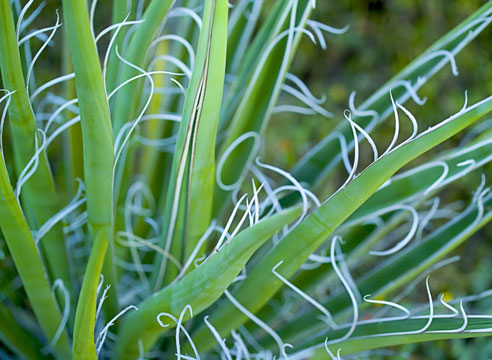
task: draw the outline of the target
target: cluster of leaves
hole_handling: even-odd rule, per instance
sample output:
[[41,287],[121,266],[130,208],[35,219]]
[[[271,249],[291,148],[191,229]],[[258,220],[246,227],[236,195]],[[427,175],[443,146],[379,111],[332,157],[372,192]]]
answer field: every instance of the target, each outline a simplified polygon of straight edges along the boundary
[[[423,107],[425,100],[416,93],[437,72],[448,65],[458,75],[455,56],[492,22],[492,2],[487,3],[449,32],[358,106],[353,92],[341,122],[289,171],[262,162],[263,138],[272,114],[289,112],[335,117],[289,69],[302,37],[326,49],[328,37],[347,32],[310,19],[316,0],[263,1],[191,0],[113,1],[112,25],[101,30],[96,27],[97,0],[63,0],[63,27],[58,13],[55,24],[35,31],[30,25],[43,11],[44,3],[0,0],[0,64],[3,88],[0,132],[0,226],[4,253],[0,314],[0,338],[7,354],[29,359],[48,357],[84,359],[190,358],[338,358],[394,345],[441,339],[483,336],[492,334],[492,315],[470,313],[471,302],[487,297],[488,292],[460,299],[434,298],[429,273],[457,260],[445,256],[492,219],[492,199],[484,177],[470,204],[441,204],[436,193],[491,161],[492,133],[486,120],[471,131],[461,146],[414,167],[398,172],[413,160],[479,120],[492,110],[492,95],[469,105],[466,94],[456,113],[421,132],[413,114],[403,105],[408,99]],[[37,85],[35,63],[62,27],[65,31],[60,53],[64,56],[64,70],[58,77]],[[383,152],[369,135],[389,116],[394,116],[394,134]],[[428,301],[421,306],[403,306],[409,291],[424,282]],[[327,185],[342,175],[346,178],[336,191],[325,195]],[[400,115],[407,117],[411,134],[402,141]],[[25,293],[8,290],[19,279]],[[361,146],[368,146],[371,155],[367,165]],[[287,105],[279,102],[280,93],[293,98]],[[175,327],[174,337],[162,337]]]

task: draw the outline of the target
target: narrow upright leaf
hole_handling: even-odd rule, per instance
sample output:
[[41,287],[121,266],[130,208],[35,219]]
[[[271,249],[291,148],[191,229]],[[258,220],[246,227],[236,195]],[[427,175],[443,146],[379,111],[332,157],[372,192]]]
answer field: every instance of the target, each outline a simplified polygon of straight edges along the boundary
[[[89,229],[93,243],[83,282],[76,313],[73,350],[75,359],[96,359],[96,354],[94,339],[94,332],[96,308],[96,292],[107,249],[112,237],[112,208],[113,148],[112,131],[108,103],[97,51],[91,30],[87,7],[85,0],[63,0],[63,7],[69,44],[75,75],[77,96],[79,101],[84,151],[84,167]],[[106,281],[111,283],[112,265],[110,248],[106,261],[107,271]],[[116,300],[116,293],[113,293],[112,300]]]
[[[18,176],[36,153],[36,138],[40,140],[36,123],[29,99],[23,74],[20,55],[16,38],[14,23],[8,0],[0,0],[0,65],[3,85],[6,90],[13,92],[8,110],[13,143],[15,166]],[[39,155],[37,168],[33,175],[24,185],[21,195],[27,218],[34,219],[33,230],[38,229],[59,210],[58,197],[46,154],[43,150]],[[46,260],[46,267],[49,275],[53,280],[61,278],[67,288],[71,289],[71,280],[69,275],[67,258],[64,239],[61,224],[56,224],[42,239],[40,244]]]
[[[192,252],[199,239],[209,226],[212,216],[212,206],[215,175],[215,141],[221,105],[225,70],[227,35],[227,20],[228,12],[226,0],[210,0],[205,3],[205,9],[198,47],[196,62],[187,94],[175,150],[166,206],[164,230],[161,237],[161,245],[167,252],[171,249],[174,256],[181,260]],[[164,279],[164,272],[168,270],[168,279],[174,278],[169,273],[175,268],[166,268],[167,260],[158,258],[154,289],[160,289]]]

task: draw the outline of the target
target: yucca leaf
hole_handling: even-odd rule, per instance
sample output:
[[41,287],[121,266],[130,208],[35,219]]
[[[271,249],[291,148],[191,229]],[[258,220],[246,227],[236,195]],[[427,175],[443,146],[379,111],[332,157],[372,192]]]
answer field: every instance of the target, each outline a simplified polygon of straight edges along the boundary
[[[293,275],[308,258],[328,237],[343,222],[391,176],[408,162],[465,128],[479,118],[492,110],[492,96],[491,96],[461,111],[434,127],[427,130],[411,141],[396,148],[370,165],[356,178],[345,187],[339,190],[286,236],[281,242],[252,269],[235,294],[236,299],[251,311],[258,311],[283,284],[271,271],[281,260],[283,262],[278,271],[287,278]],[[248,319],[242,314],[238,313],[235,307],[227,303],[211,316],[211,321],[220,333],[225,335],[232,329],[244,323]],[[210,349],[211,339],[203,327],[194,337],[196,344],[206,349]],[[249,296],[253,291],[258,295],[253,298]]]
[[[229,127],[234,111],[237,107],[248,84],[248,80],[252,77],[257,67],[261,57],[266,51],[269,45],[280,32],[288,14],[290,2],[276,2],[270,12],[267,18],[259,30],[252,43],[243,56],[240,66],[237,72],[237,77],[225,95],[223,107],[219,126],[221,130]],[[235,42],[234,34],[231,34],[230,42]],[[231,26],[240,26],[233,22]]]
[[[153,0],[148,4],[140,21],[136,26],[135,31],[131,36],[127,48],[115,47],[124,44],[125,32],[128,36],[128,26],[118,36],[114,47],[111,51],[107,71],[108,86],[114,86],[116,81],[122,83],[139,74],[137,70],[129,64],[145,69],[148,61],[147,55],[151,42],[162,27],[170,8],[174,4],[175,0]],[[135,94],[141,93],[143,88],[142,81],[136,80],[128,83],[116,93],[114,101],[111,105],[112,113],[113,132],[116,139],[123,127],[128,121],[135,121],[141,100],[141,96]],[[135,159],[133,155],[136,147],[130,144],[128,148],[122,148],[121,158],[116,165],[115,190],[114,196],[115,208],[115,215],[114,228],[116,233],[124,229],[124,216],[119,210],[124,202],[124,195],[128,190],[131,179],[130,175],[134,165]],[[124,5],[120,3],[115,9],[114,16],[122,15]],[[120,52],[127,63],[121,64],[121,60],[116,54],[116,49]],[[131,16],[135,17],[136,1],[131,4],[132,11]]]
[[[180,260],[192,252],[199,239],[209,226],[212,215],[212,207],[215,172],[215,139],[221,104],[225,68],[227,33],[227,0],[210,0],[206,4],[202,28],[199,41],[196,63],[187,93],[174,156],[166,205],[164,230],[161,239],[161,245],[167,252],[171,248],[174,256]],[[158,259],[154,289],[159,289],[163,282],[166,259]],[[178,229],[184,229],[183,233]]]
[[[339,348],[342,356],[356,353],[361,351],[387,347],[397,345],[421,342],[444,339],[453,339],[486,336],[492,334],[492,320],[488,317],[483,317],[469,318],[467,328],[461,332],[450,332],[460,328],[463,324],[463,318],[460,317],[455,318],[451,317],[447,318],[438,318],[434,319],[426,332],[418,333],[427,323],[428,319],[407,319],[388,321],[383,321],[366,324],[362,324],[358,326],[352,338],[338,344],[328,345],[332,352],[336,354]],[[324,346],[324,340],[327,336],[330,339],[344,334],[348,330],[344,329],[336,332],[326,332],[320,337],[315,339],[322,343],[306,351],[303,355],[313,359],[331,359],[328,354]],[[392,333],[402,333],[402,335],[389,335]],[[414,334],[407,334],[413,331],[417,332]]]
[[[193,18],[184,18],[180,20],[172,34],[165,34],[166,40],[161,39],[157,44],[154,57],[152,61],[155,70],[165,70],[176,66],[168,59],[175,59],[190,67],[190,73],[196,61],[196,51],[188,49],[183,43],[184,39],[189,42],[187,46],[192,47],[193,42],[198,41],[200,30]],[[161,189],[166,189],[168,185],[170,169],[172,165],[172,154],[163,152],[153,146],[144,146],[142,158],[145,162],[142,166],[141,172],[145,174],[145,178],[149,180],[149,186],[159,199],[156,212],[158,216],[162,216],[165,208],[165,191],[161,192]],[[148,114],[157,114],[164,111],[168,113],[181,115],[186,97],[182,95],[181,88],[177,94],[163,94],[155,92],[148,110]],[[179,123],[171,121],[153,120],[142,124],[145,137],[157,141],[164,138],[169,138],[177,133]],[[175,80],[163,74],[155,76],[154,84],[156,89],[164,89],[177,86]],[[186,87],[186,82],[190,81],[181,77],[177,79]],[[183,1],[182,6],[191,6],[192,0]],[[169,149],[175,144],[170,142]],[[183,70],[178,68],[179,73]]]
[[477,143],[451,151],[436,159],[392,177],[388,185],[380,189],[372,196],[356,211],[347,220],[343,226],[347,226],[364,221],[367,217],[376,212],[401,202],[411,202],[417,200],[421,201],[447,186],[448,184],[461,178],[472,171],[481,167],[491,161],[492,139],[485,139]]
[[[54,339],[62,320],[58,307],[49,285],[46,273],[37,248],[26,220],[11,186],[4,160],[3,155],[0,155],[0,227],[21,279],[29,301],[45,335],[50,341]],[[67,333],[62,331],[57,343],[53,347],[56,357],[60,359],[70,358],[71,352]]]
[[[418,206],[427,198],[477,169],[481,168],[491,160],[492,142],[490,138],[481,134],[478,138],[472,141],[470,145],[448,151],[433,160],[394,176],[358,209],[337,229],[337,233],[342,234],[346,242],[343,249],[347,257],[346,261],[349,267],[356,266],[368,261],[367,252],[380,240],[404,221],[407,217],[408,212],[396,212],[401,209],[398,205],[408,203]],[[306,291],[323,284],[327,285],[337,278],[333,272],[327,273],[324,267],[305,272],[293,280],[294,284],[301,287]],[[356,225],[371,219],[379,213],[392,208],[395,213],[383,226],[378,226],[377,230],[366,232],[362,229],[352,229]],[[462,242],[472,235],[471,231],[458,238],[449,234],[445,235],[450,243]],[[434,260],[427,264],[426,268],[438,260],[431,251],[427,255]],[[263,318],[272,316],[271,312],[266,309],[261,314]],[[468,228],[466,222],[458,224],[458,229]],[[461,213],[453,222],[462,221]],[[435,231],[436,235],[442,235],[442,228]],[[370,292],[374,295],[380,294],[374,289]],[[484,220],[476,230],[488,222]],[[345,297],[346,305],[350,305],[348,297]],[[307,319],[305,315],[298,320],[303,321]],[[297,332],[297,325],[291,332]],[[469,214],[471,207],[465,212]],[[417,268],[421,272],[424,268]],[[445,228],[452,225],[448,223]],[[395,274],[393,269],[389,272]],[[453,248],[447,248],[450,252]],[[317,316],[313,313],[313,319]],[[365,287],[366,291],[371,288]],[[483,219],[487,219],[486,214]]]
[[[412,206],[419,206],[424,200],[475,170],[479,169],[492,160],[490,153],[492,149],[492,140],[485,138],[479,141],[475,141],[470,145],[449,151],[433,160],[392,177],[385,186],[381,188],[373,195],[342,224],[336,232],[343,234],[348,230],[348,244],[344,248],[344,252],[348,255],[347,264],[359,263],[365,259],[368,251],[378,241],[408,218],[409,213],[401,208],[401,204],[413,204]],[[364,234],[356,228],[352,236],[350,228],[364,222],[385,211],[389,211],[394,214],[383,226],[379,226],[376,231]],[[303,277],[302,282],[304,288],[308,288],[323,278],[326,283],[333,280],[333,276],[327,276],[324,270],[317,275],[318,271],[309,271],[309,278]]]
[[271,17],[265,22],[263,29],[256,38],[245,59],[245,64],[240,70],[236,82],[232,87],[226,98],[222,115],[221,124],[223,128],[227,126],[219,154],[219,158],[225,156],[229,148],[234,149],[228,155],[220,169],[219,182],[225,185],[215,187],[214,206],[214,214],[220,214],[222,208],[235,184],[241,179],[245,169],[251,161],[256,145],[255,137],[251,136],[235,148],[231,147],[237,139],[247,133],[254,134],[262,134],[267,125],[271,113],[280,93],[281,87],[293,57],[297,45],[303,33],[299,29],[303,29],[312,11],[312,2],[308,0],[277,2],[271,13]]
[[[121,51],[123,48],[125,35],[128,33],[128,27],[124,26],[120,28],[114,43],[114,48],[109,55],[107,72],[105,81],[107,90],[109,93],[116,87],[121,67],[121,62],[118,58],[114,50],[117,46]],[[115,24],[123,21],[128,16],[128,20],[134,20],[136,11],[136,1],[118,0],[114,0],[112,5],[112,23]]]
[[[39,142],[40,138],[26,88],[10,5],[8,0],[1,0],[0,5],[0,63],[3,85],[8,91],[16,91],[11,96],[11,102],[9,106],[9,116],[14,152],[15,167],[18,176],[37,151],[35,137]],[[58,197],[46,154],[43,150],[39,155],[37,168],[30,179],[25,183],[21,194],[27,218],[34,220],[31,226],[37,230],[59,210]],[[64,238],[62,231],[61,224],[57,224],[41,239],[41,249],[45,256],[48,274],[53,279],[62,279],[67,289],[71,289],[71,280],[69,274]]]
[[[250,49],[249,44],[254,30],[264,3],[263,0],[257,1],[243,0],[235,4],[230,16],[228,34],[228,51],[226,64],[227,73],[231,74],[235,74],[240,66],[245,63],[244,58],[245,53]],[[247,57],[252,60],[251,53],[248,53]],[[272,19],[273,15],[270,15],[270,19]],[[277,3],[282,6],[281,2]],[[249,5],[251,9],[247,9]],[[286,2],[282,5],[285,6]]]
[[[161,184],[156,184],[156,164],[159,164],[161,159],[160,153],[150,146],[148,146],[143,149],[142,161],[139,165],[140,171],[145,174],[145,178],[150,182],[148,186],[156,192],[157,194]],[[170,125],[156,119],[143,124],[143,130],[144,136],[148,139],[158,139],[162,136],[165,125]],[[153,95],[150,103],[148,112],[151,114],[157,114],[165,108],[165,102],[169,100],[165,95],[158,93]],[[161,41],[156,47],[156,56],[158,57],[168,53],[170,47],[167,42]],[[167,77],[163,74],[156,74],[154,81],[155,87],[158,88],[163,87]],[[154,67],[156,71],[161,71],[165,70],[166,60],[158,60]]]
[[[142,21],[137,28],[129,43],[128,49],[124,54],[124,58],[131,63],[144,68],[144,60],[149,46],[156,33],[162,24],[163,20],[174,2],[174,0],[152,0],[147,7],[143,15]],[[137,86],[136,82],[131,82],[120,90],[117,96],[114,107],[113,120],[114,133],[117,134],[123,125],[128,121],[132,120],[136,110],[137,101],[139,97],[135,97],[134,93]],[[129,79],[133,76],[137,75],[137,70],[126,65],[121,72],[121,82]],[[114,69],[118,65],[116,61],[109,67]]]
[[[490,194],[471,206],[465,211],[435,231],[431,233],[416,245],[398,254],[379,265],[378,267],[361,278],[360,283],[362,288],[361,292],[366,292],[370,289],[377,289],[377,295],[385,295],[390,291],[414,278],[435,263],[440,260],[486,224],[492,219],[492,211],[489,209],[492,204],[492,197]],[[375,290],[370,290],[375,294]]]
[[[163,181],[168,175],[166,172],[169,159],[159,151],[150,146],[144,146],[139,155],[138,172],[142,174],[149,188],[155,196],[159,196],[161,188],[165,188]],[[174,125],[159,119],[153,119],[142,124],[142,132],[146,139],[157,141]],[[164,109],[167,101],[169,101],[169,97],[159,93],[155,93],[150,100],[148,114],[157,114]],[[167,54],[169,50],[169,46],[167,42],[163,41],[156,45],[156,57]],[[167,80],[165,74],[156,74],[153,81],[156,88],[163,87]],[[135,234],[145,234],[144,228],[146,227],[144,219],[140,217],[135,228]],[[155,63],[154,69],[157,71],[165,71],[166,60],[160,60]]]
[[[492,201],[492,197],[490,194],[472,205],[465,211],[425,237],[418,244],[396,254],[382,263],[356,281],[357,290],[363,295],[370,294],[374,297],[384,297],[403,285],[407,284],[434,264],[441,260],[463,242],[492,220],[492,212],[490,208]],[[288,342],[299,342],[324,328],[327,325],[319,321],[319,312],[312,310],[300,314],[278,332]],[[346,293],[336,293],[321,303],[335,316],[351,309],[351,302]]]
[[[116,352],[116,359],[136,359],[139,355],[139,349],[138,340],[142,341],[144,349],[148,350],[164,330],[157,322],[157,316],[162,312],[167,312],[178,316],[187,304],[191,306],[194,314],[200,313],[215,302],[223,293],[241,271],[252,254],[276,232],[296,219],[301,213],[300,208],[294,208],[266,219],[241,232],[204,263],[177,282],[165,288],[146,300],[138,306],[139,310],[131,313],[126,317],[120,332]],[[172,328],[171,324],[166,329]]]
[[[74,196],[77,191],[77,179],[84,179],[83,164],[83,154],[82,133],[80,121],[78,122],[68,129],[68,134],[65,134],[66,138],[65,143],[68,145],[64,147],[64,160],[66,164],[66,181],[68,193],[67,196]],[[64,72],[68,74],[73,73],[73,69],[68,42],[68,36],[65,31],[63,34],[63,62]],[[65,84],[64,92],[67,99],[72,99],[76,98],[76,91],[74,81],[70,81]]]
[[[90,26],[87,5],[84,0],[63,0],[63,8],[71,56],[75,74],[76,88],[80,109],[84,154],[84,178],[86,189],[89,228],[93,244],[85,274],[77,307],[74,334],[74,358],[79,359],[96,358],[96,351],[94,341],[94,333],[96,306],[96,291],[105,258],[106,258],[105,281],[114,285],[112,255],[112,249],[107,250],[112,237],[113,145],[111,124],[108,103],[97,51]],[[112,295],[109,304],[113,304],[112,311],[116,310],[116,296]]]

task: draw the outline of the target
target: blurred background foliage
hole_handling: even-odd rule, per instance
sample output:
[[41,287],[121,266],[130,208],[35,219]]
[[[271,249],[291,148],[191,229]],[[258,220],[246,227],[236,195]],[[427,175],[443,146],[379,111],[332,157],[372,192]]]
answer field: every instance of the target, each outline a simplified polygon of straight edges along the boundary
[[[314,19],[334,27],[350,26],[349,31],[341,36],[332,35],[327,38],[327,50],[323,50],[304,37],[293,63],[291,71],[306,81],[315,96],[327,95],[325,107],[334,114],[333,119],[326,119],[315,116],[284,114],[274,116],[265,154],[271,156],[279,166],[290,167],[309,149],[322,138],[339,122],[343,121],[343,110],[348,108],[348,97],[352,91],[356,91],[355,104],[359,104],[443,35],[481,6],[486,1],[472,0],[449,1],[441,0],[419,1],[404,0],[392,1],[386,0],[350,1],[319,1],[313,15]],[[459,77],[452,76],[450,67],[444,68],[419,91],[419,96],[429,98],[424,106],[419,106],[410,101],[406,105],[416,116],[422,129],[456,112],[463,104],[465,90],[470,89],[469,100],[474,102],[492,93],[492,29],[488,28],[457,56]],[[373,133],[376,138],[382,138],[380,148],[390,140],[393,130],[393,121],[385,121],[386,126]]]
[[[318,115],[301,115],[289,113],[274,114],[267,132],[263,151],[266,161],[287,170],[343,119],[343,110],[347,108],[350,92],[357,91],[354,104],[358,105],[435,41],[481,6],[486,1],[474,0],[371,0],[367,1],[353,0],[336,1],[319,0],[312,18],[339,29],[349,24],[350,28],[344,35],[327,35],[327,49],[323,50],[304,36],[290,71],[305,81],[315,96],[326,96],[325,108],[334,114],[329,120]],[[458,77],[452,76],[450,67],[444,68],[419,91],[420,98],[427,97],[426,105],[418,106],[410,100],[405,106],[414,113],[422,130],[459,110],[463,106],[465,90],[470,89],[468,100],[472,103],[492,94],[492,28],[489,27],[456,57],[459,73]],[[449,256],[459,255],[462,260],[433,273],[432,280],[435,291],[447,292],[448,296],[457,297],[481,292],[492,287],[492,226],[487,226]],[[394,359],[492,359],[492,341],[489,337],[409,345],[380,352],[380,356],[374,354],[369,358]],[[55,36],[54,46],[48,47],[36,68],[36,83],[42,83],[59,75],[64,63],[59,51],[63,35],[61,31]],[[440,194],[440,199],[448,203],[458,201],[465,205],[480,182],[481,172],[475,172]],[[39,28],[54,24],[55,10],[61,11],[61,1],[48,0],[42,15],[33,26]],[[388,145],[393,135],[394,124],[391,118],[372,134],[381,151]],[[100,0],[95,20],[100,30],[110,24],[111,14],[110,3]],[[13,282],[14,278],[0,268],[0,283],[11,284],[12,293],[22,284]],[[431,155],[444,149],[458,146],[464,133],[434,149]],[[327,184],[323,192],[329,194],[344,180],[343,171],[339,171],[342,177]],[[425,303],[424,287],[419,285],[410,297]],[[492,299],[481,302],[479,311],[490,313]],[[56,154],[56,147],[51,157],[59,158],[58,166],[63,166],[63,154]],[[483,169],[491,185],[492,168]],[[1,265],[7,265],[3,252],[7,249],[0,249]],[[281,103],[293,103],[294,99],[281,96]],[[403,125],[401,139],[411,130]],[[270,0],[265,0],[267,9],[274,3]],[[362,154],[371,152],[363,146]],[[409,166],[419,164],[418,159]]]

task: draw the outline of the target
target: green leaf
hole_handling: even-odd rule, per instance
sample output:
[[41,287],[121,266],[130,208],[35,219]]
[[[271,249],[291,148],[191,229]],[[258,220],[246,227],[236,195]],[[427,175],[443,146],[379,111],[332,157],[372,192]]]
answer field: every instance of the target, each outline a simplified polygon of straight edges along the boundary
[[[10,5],[8,0],[0,0],[0,64],[3,86],[10,91],[16,91],[12,95],[9,107],[9,116],[14,152],[15,168],[19,175],[36,152],[35,139],[40,140],[33,112],[26,88]],[[25,183],[21,196],[27,218],[34,220],[30,227],[37,230],[59,210],[58,198],[46,153],[42,151],[39,157],[39,162],[36,170],[30,179]],[[44,254],[48,275],[53,279],[62,279],[66,288],[71,290],[71,280],[69,274],[65,243],[61,224],[56,224],[43,238],[41,242],[41,249]]]
[[[295,220],[301,213],[300,208],[297,207],[265,219],[240,233],[209,258],[205,263],[196,268],[177,282],[165,288],[146,300],[138,306],[139,310],[128,314],[124,321],[119,334],[116,351],[116,359],[136,359],[139,355],[138,339],[142,341],[144,349],[148,350],[164,330],[157,322],[157,316],[162,312],[168,312],[178,317],[186,305],[191,305],[194,314],[197,314],[214,304],[241,271],[248,260],[259,247],[284,226]],[[173,328],[171,325],[165,329]]]
[[[96,305],[96,291],[106,253],[105,281],[114,285],[112,255],[112,250],[107,252],[112,236],[113,146],[112,132],[109,109],[103,78],[97,51],[91,30],[87,7],[85,0],[63,0],[63,8],[71,56],[75,74],[76,88],[80,110],[84,155],[84,168],[89,230],[93,243],[77,307],[74,334],[74,359],[96,359],[96,353],[94,338],[94,332]],[[113,313],[117,310],[116,295],[109,298]]]
[[356,211],[347,220],[343,226],[349,226],[364,221],[367,217],[376,212],[396,204],[404,202],[421,201],[426,198],[439,191],[451,183],[463,177],[472,171],[481,167],[492,160],[492,139],[489,138],[465,147],[453,150],[446,154],[424,164],[406,171],[391,178],[389,184],[379,190],[372,196]]
[[[49,340],[53,340],[61,322],[60,312],[50,288],[44,267],[30,230],[11,186],[4,160],[3,155],[0,155],[0,227],[21,279],[29,301],[44,333]],[[66,359],[72,357],[67,333],[63,331],[58,341],[54,346],[54,351],[58,359]]]
[[[227,0],[214,0],[206,3],[203,23],[198,46],[197,57],[190,84],[187,93],[174,156],[166,207],[164,229],[160,241],[165,251],[172,249],[172,254],[177,258],[183,260],[192,252],[201,236],[209,226],[212,215],[212,206],[215,175],[215,142],[221,104],[225,69],[227,35]],[[156,264],[155,291],[161,287],[164,279],[164,272],[167,261],[159,258]],[[170,268],[167,268],[167,279],[174,279],[173,275],[169,274]],[[185,229],[184,233],[179,229]]]
[[[448,331],[459,329],[463,324],[463,319],[459,317],[457,318],[439,318],[433,319],[432,323],[426,332],[413,334],[391,335],[385,334],[398,333],[403,333],[413,331],[417,332],[426,325],[428,319],[410,319],[387,321],[383,321],[367,324],[363,324],[359,325],[351,338],[342,343],[330,345],[329,348],[334,354],[341,348],[341,356],[357,353],[362,351],[398,345],[444,339],[453,339],[486,336],[492,335],[492,320],[488,317],[468,319],[468,325],[464,331],[454,333]],[[326,351],[324,347],[324,338],[333,339],[344,334],[348,330],[344,329],[336,332],[325,332],[322,337],[315,339],[321,342],[321,344],[313,346],[310,351],[306,352],[306,357],[313,359],[331,359]]]
[[[407,284],[442,259],[467,239],[492,220],[492,211],[490,207],[492,203],[492,195],[488,194],[482,201],[471,204],[465,211],[425,237],[420,243],[396,254],[385,261],[356,281],[357,288],[362,295],[370,294],[374,297],[384,297],[391,292],[405,284]],[[284,327],[279,333],[287,342],[301,342],[324,328],[326,324],[319,322],[318,317],[319,313],[313,309],[300,315]],[[344,292],[335,294],[322,301],[323,306],[329,309],[330,313],[335,316],[351,309],[350,297]]]
[[[144,67],[144,61],[147,50],[152,40],[162,24],[163,20],[168,13],[169,9],[174,2],[173,0],[152,0],[147,7],[143,15],[142,22],[138,26],[130,41],[128,49],[124,54],[124,59],[139,67]],[[113,112],[113,121],[114,133],[117,134],[126,122],[134,119],[133,115],[135,114],[138,103],[139,97],[134,95],[138,83],[134,81],[124,87],[118,92]],[[128,66],[124,66],[121,72],[120,81],[125,81],[138,74],[137,70]],[[109,65],[109,74],[119,65],[116,59]]]
[[[125,37],[129,29],[127,26],[121,27],[116,36],[112,50],[109,55],[106,77],[106,87],[109,94],[116,87],[121,68],[121,62],[118,58],[114,49],[118,47],[120,51],[123,49]],[[126,0],[114,0],[112,6],[112,24],[120,23],[125,19],[128,14],[129,17],[127,21],[135,20],[136,8],[136,1],[130,1],[130,9],[128,9],[129,2]],[[116,32],[115,29],[112,35],[114,36]]]
[[[479,141],[475,141],[470,145],[449,151],[433,160],[408,170],[392,177],[385,186],[381,188],[374,194],[337,229],[337,233],[342,234],[348,243],[344,247],[344,252],[347,256],[347,265],[358,264],[367,260],[365,257],[369,249],[378,241],[408,218],[409,212],[398,211],[397,204],[413,203],[413,206],[421,204],[424,200],[475,170],[480,169],[492,160],[492,139],[483,138]],[[308,289],[315,284],[319,285],[322,280],[326,285],[334,278],[333,274],[327,275],[325,269],[321,269],[309,271],[309,276],[301,276],[300,280],[304,289]],[[372,218],[377,214],[391,209],[396,213],[382,226],[375,231],[368,232],[360,227],[354,227]],[[297,279],[293,281],[298,284]]]
[[[226,64],[227,74],[235,74],[240,66],[244,66],[245,60],[245,54],[247,53],[246,57],[251,60],[251,52],[247,51],[251,49],[250,42],[261,12],[264,2],[264,0],[255,1],[253,2],[249,0],[240,0],[234,7],[230,16],[228,35],[228,52]],[[286,2],[278,2],[276,6],[285,6]],[[272,19],[274,18],[271,14],[268,19]],[[255,43],[259,46],[259,41]]]
[[303,33],[297,30],[304,27],[312,11],[312,2],[308,0],[301,0],[297,2],[289,1],[277,2],[269,16],[245,57],[245,61],[240,70],[236,82],[227,95],[224,105],[221,122],[221,129],[224,129],[225,137],[221,144],[219,158],[227,154],[227,149],[231,150],[219,171],[220,180],[225,186],[215,186],[214,214],[219,215],[231,192],[231,187],[240,180],[255,154],[257,141],[253,136],[234,147],[230,147],[242,136],[248,133],[263,134],[280,91],[297,46]]
[[[369,166],[345,187],[340,189],[287,235],[283,240],[250,271],[248,278],[244,280],[235,293],[235,298],[252,312],[259,310],[280,288],[284,284],[271,271],[279,262],[284,261],[277,271],[287,278],[291,277],[308,258],[330,235],[339,226],[362,204],[390,177],[403,166],[418,156],[452,136],[479,118],[492,110],[492,96],[461,111],[440,123],[420,134],[413,140],[397,147],[386,155],[381,157]],[[222,306],[210,319],[212,323],[222,335],[228,334],[230,330],[239,326],[248,319],[228,303]],[[207,331],[202,327],[194,336],[195,341],[202,351],[210,349],[212,342]],[[253,297],[249,295],[254,292],[257,296]]]

